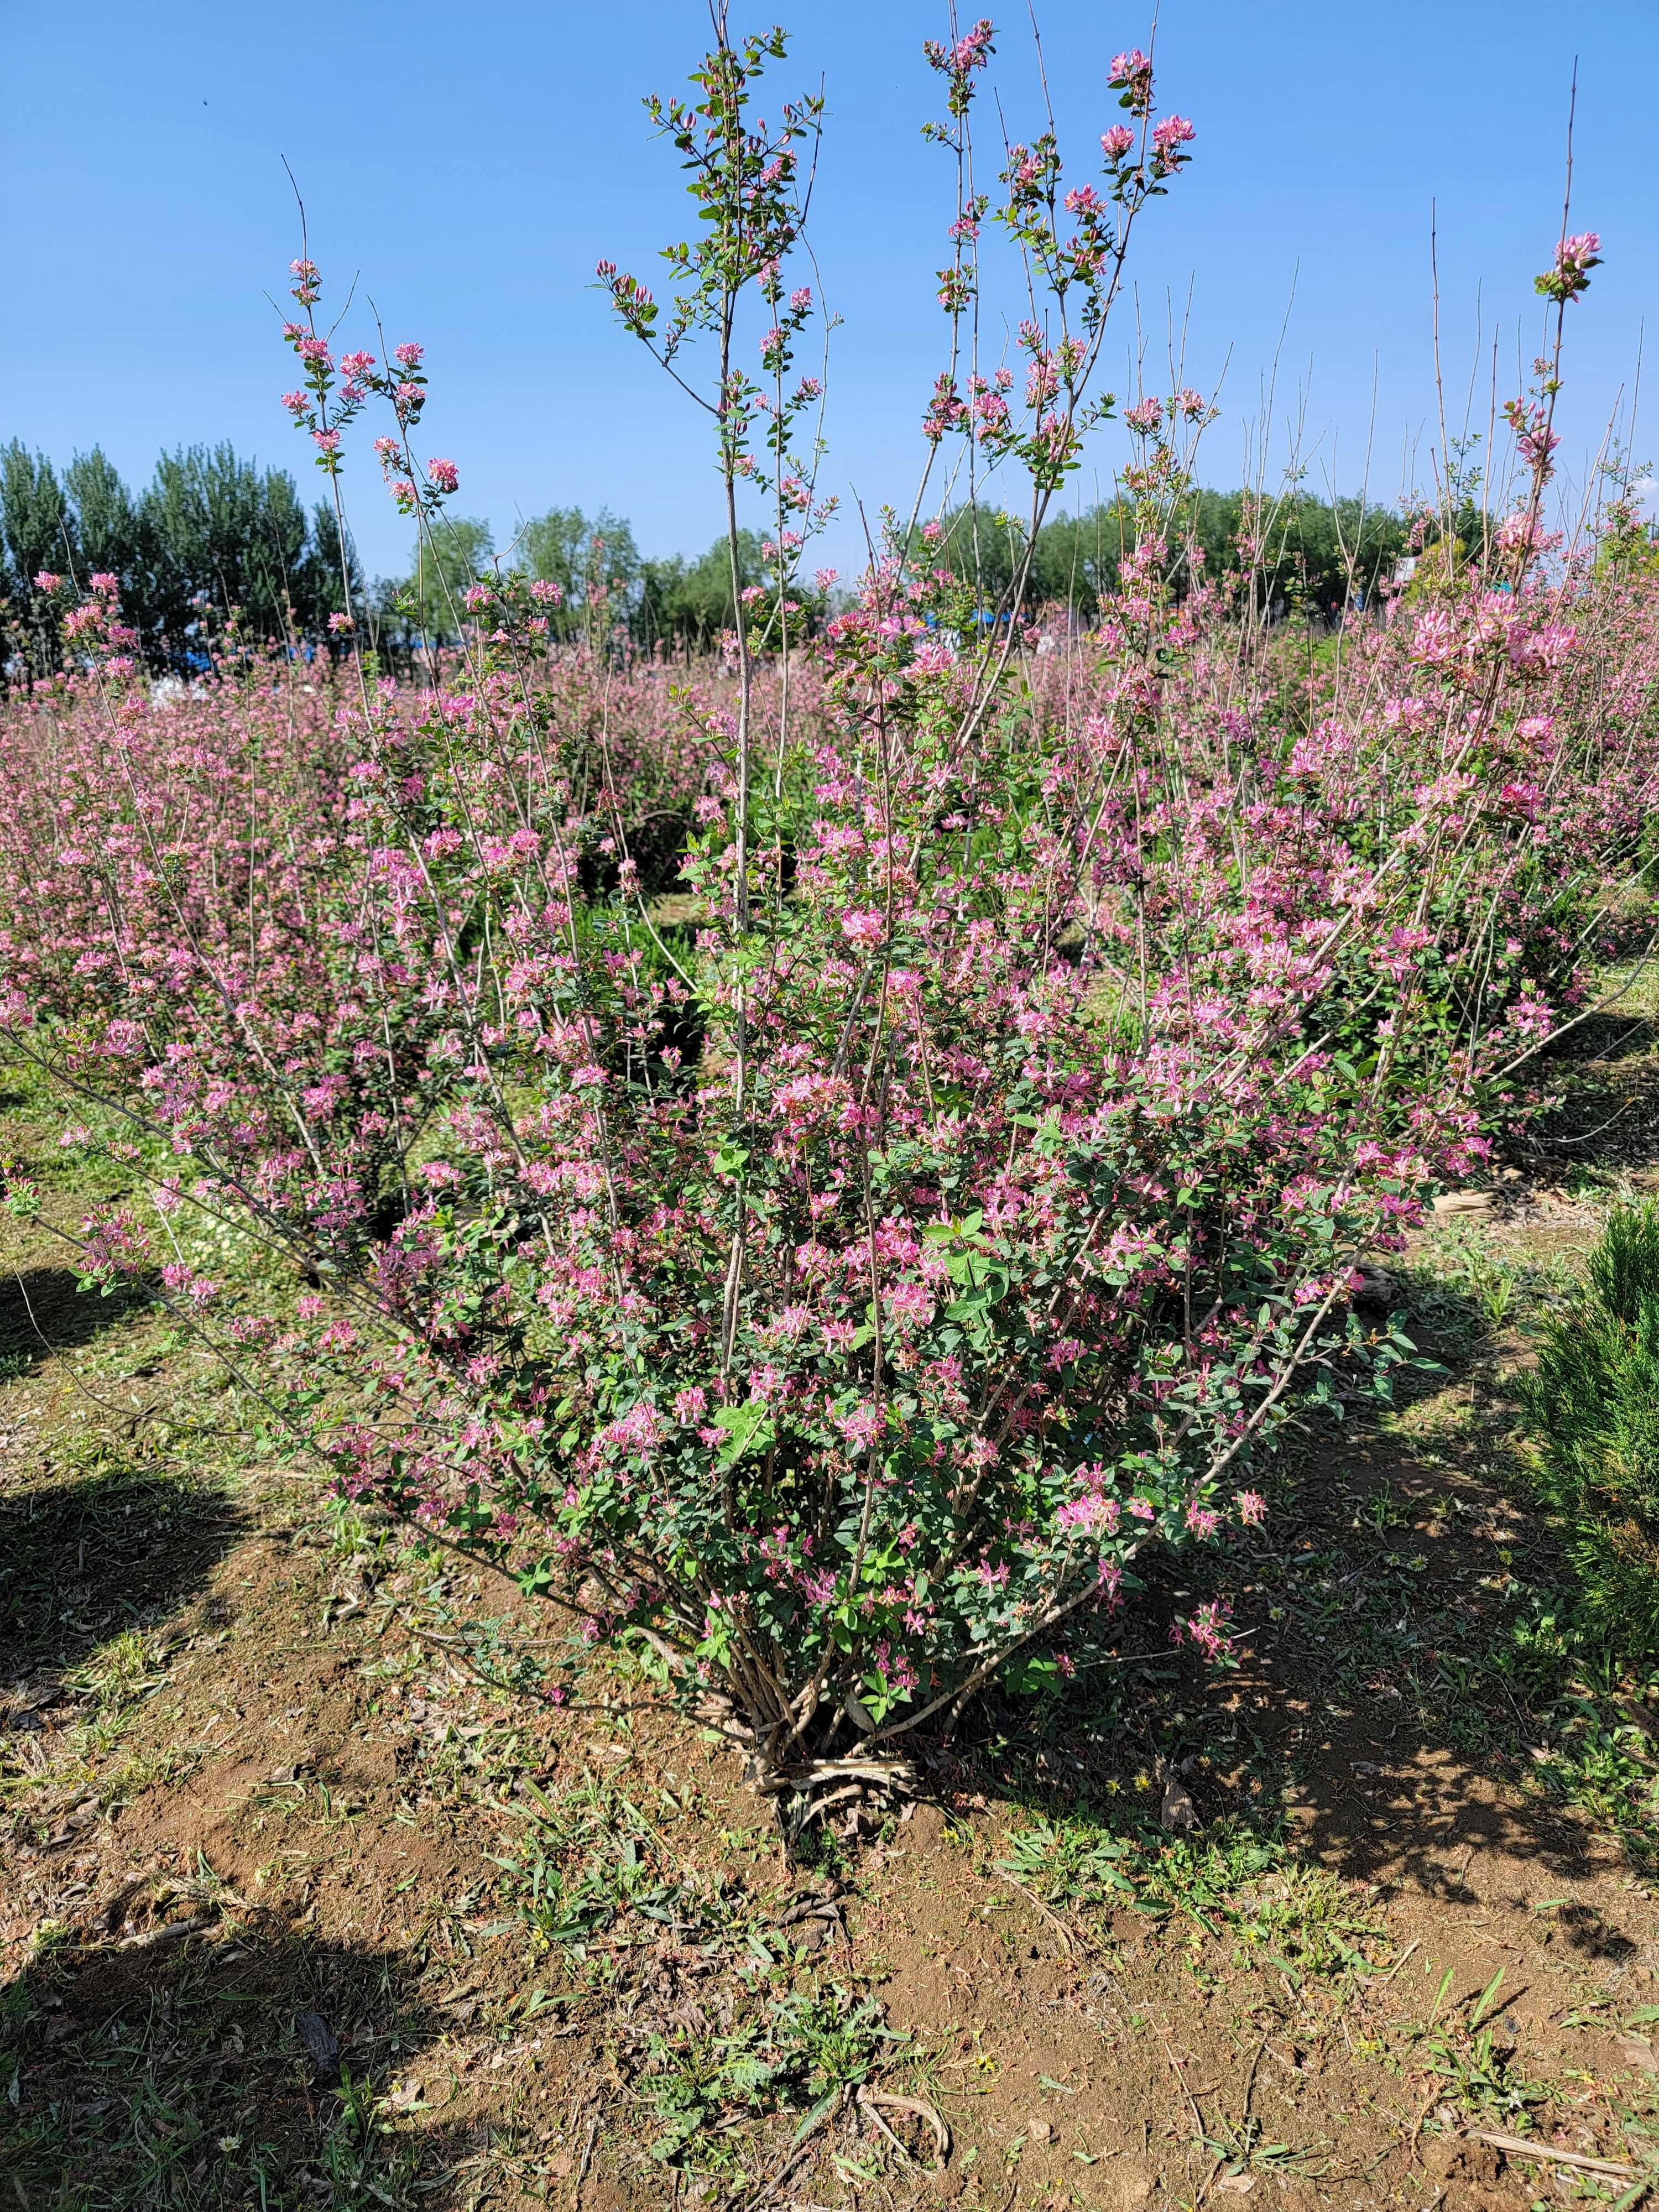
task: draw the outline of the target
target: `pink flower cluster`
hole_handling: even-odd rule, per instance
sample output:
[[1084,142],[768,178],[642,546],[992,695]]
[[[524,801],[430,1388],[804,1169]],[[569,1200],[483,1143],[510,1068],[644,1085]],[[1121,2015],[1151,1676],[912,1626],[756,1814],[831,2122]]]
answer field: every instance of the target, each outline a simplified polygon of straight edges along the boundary
[[[1358,1261],[1398,1247],[1436,1184],[1480,1171],[1494,1128],[1524,1110],[1528,1064],[1584,997],[1609,932],[1603,896],[1659,800],[1659,601],[1649,568],[1611,561],[1541,574],[1537,503],[1553,436],[1544,398],[1515,403],[1533,494],[1486,574],[1455,569],[1329,659],[1237,624],[1194,557],[1176,587],[1183,473],[1170,440],[1212,410],[1187,387],[1132,407],[1136,533],[1093,638],[1046,654],[1017,603],[991,623],[933,534],[897,528],[809,641],[783,592],[817,502],[774,408],[808,291],[788,284],[790,137],[732,129],[766,46],[712,56],[696,102],[658,110],[730,234],[665,319],[645,289],[600,264],[614,307],[661,359],[727,331],[730,298],[752,295],[777,383],[769,401],[722,356],[714,412],[726,485],[763,480],[775,505],[767,585],[706,664],[687,671],[550,640],[557,592],[507,571],[461,586],[462,644],[421,688],[272,659],[158,697],[125,665],[112,578],[55,604],[76,658],[0,720],[0,1026],[140,1196],[83,1225],[88,1272],[143,1279],[211,1342],[250,1359],[292,1431],[340,1480],[571,1602],[592,1640],[633,1627],[732,1705],[774,1771],[853,1723],[878,1743],[949,1709],[1033,1650],[1063,1674],[1115,1644],[1140,1553],[1222,1547],[1267,1511],[1251,1473],[1334,1369],[1381,1382],[1412,1347],[1352,1309]],[[924,426],[1026,474],[1037,521],[1107,404],[1089,392],[1130,222],[1194,137],[1178,115],[1153,125],[1152,64],[1138,49],[1114,59],[1110,81],[1152,155],[1143,172],[1115,126],[1102,184],[1066,191],[1053,133],[1006,149],[1000,217],[1071,320],[1020,324],[1024,369],[941,374]],[[418,346],[335,358],[310,323],[320,279],[295,266],[301,387],[284,401],[334,477],[344,427],[372,397],[391,414],[376,450],[396,500],[422,520],[459,486],[457,464],[410,453],[425,392]],[[955,145],[993,35],[988,22],[929,56],[946,82]],[[285,1255],[264,1285],[209,1271],[229,1224]],[[1209,1662],[1226,1657],[1228,1607],[1210,1599],[1172,1632]],[[1596,259],[1588,233],[1557,256],[1563,304]],[[964,256],[989,203],[958,210]]]

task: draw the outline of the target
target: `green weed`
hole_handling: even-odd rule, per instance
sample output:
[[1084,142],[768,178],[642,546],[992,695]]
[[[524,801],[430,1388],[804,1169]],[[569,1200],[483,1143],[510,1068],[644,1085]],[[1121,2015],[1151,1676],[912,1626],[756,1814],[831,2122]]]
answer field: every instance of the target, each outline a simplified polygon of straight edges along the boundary
[[1412,1315],[1431,1331],[1442,1353],[1466,1358],[1502,1330],[1561,1303],[1575,1289],[1575,1278],[1565,1261],[1558,1258],[1511,1253],[1497,1247],[1476,1227],[1454,1220],[1429,1225],[1413,1265],[1406,1272]]
[[1381,1941],[1383,1930],[1355,1911],[1347,1887],[1334,1875],[1320,1867],[1291,1864],[1232,1900],[1227,1916],[1243,1942],[1241,1962],[1266,1965],[1286,1974],[1292,1983],[1370,1971],[1372,1962],[1363,1945]]
[[665,2163],[698,2162],[714,2167],[733,2163],[737,2151],[728,2138],[744,2119],[780,2112],[805,2111],[798,2142],[852,2091],[866,2083],[908,2035],[887,2027],[880,2003],[867,1996],[860,1998],[838,1985],[784,1996],[760,2015],[721,2035],[652,2037],[639,2092],[664,2129],[651,2148],[653,2155]]
[[1224,2126],[1215,2136],[1203,2136],[1203,2146],[1213,2154],[1229,2175],[1237,2176],[1257,2172],[1287,2181],[1298,2179],[1317,2179],[1328,2170],[1331,2145],[1322,2138],[1316,2144],[1295,2147],[1285,2142],[1267,2140],[1265,2124],[1254,2115],[1247,2117],[1237,2129]]
[[118,1713],[135,1702],[161,1675],[161,1668],[155,1638],[137,1630],[129,1630],[119,1634],[64,1676],[64,1687],[95,1699],[100,1710],[107,1714]]
[[629,1914],[680,1929],[726,1916],[709,1886],[686,1878],[683,1858],[671,1848],[641,1808],[614,1784],[591,1776],[556,1799],[527,1784],[535,1808],[520,1851],[494,1862],[503,1870],[505,1895],[518,1907],[538,1949],[578,1945],[608,1930]]
[[1505,1970],[1500,1969],[1461,2015],[1442,2016],[1441,2009],[1452,1982],[1453,1970],[1448,1967],[1438,1986],[1429,2022],[1415,2036],[1430,2070],[1442,2080],[1448,2100],[1488,2122],[1498,2121],[1519,2132],[1529,2127],[1532,2107],[1547,2103],[1553,2093],[1548,2084],[1528,2081],[1516,2070],[1514,2046],[1504,2038],[1493,2020],[1503,2002],[1498,1994]]
[[1322,1869],[1297,1865],[1279,1838],[1237,1820],[1218,1821],[1201,1837],[1171,1837],[1149,1827],[1119,1835],[1085,1819],[1039,1821],[1012,1835],[999,1868],[1047,1905],[1086,1912],[1116,1907],[1160,1920],[1180,1918],[1206,1935],[1234,1938],[1236,1963],[1267,1966],[1296,1981],[1369,1968],[1363,1945],[1382,1931],[1355,1913],[1345,1885]]

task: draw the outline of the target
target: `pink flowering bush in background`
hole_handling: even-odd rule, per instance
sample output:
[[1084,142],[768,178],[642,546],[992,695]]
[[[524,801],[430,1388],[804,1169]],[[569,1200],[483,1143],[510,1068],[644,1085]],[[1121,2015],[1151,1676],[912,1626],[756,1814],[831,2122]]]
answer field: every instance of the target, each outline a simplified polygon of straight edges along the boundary
[[[672,301],[602,265],[621,319],[708,408],[735,539],[738,491],[770,502],[769,576],[724,653],[694,679],[549,637],[545,587],[505,570],[468,591],[462,654],[425,690],[368,678],[310,687],[284,662],[230,663],[191,697],[155,699],[125,659],[113,596],[96,587],[70,609],[77,665],[10,708],[0,741],[0,968],[11,1048],[59,1086],[82,1142],[126,1164],[131,1197],[84,1227],[88,1271],[143,1276],[217,1344],[344,1487],[507,1567],[595,1639],[629,1637],[739,1735],[769,1788],[878,1764],[992,1680],[1028,1691],[1111,1652],[1148,1560],[1261,1518],[1254,1471],[1286,1420],[1386,1379],[1409,1346],[1352,1309],[1359,1259],[1395,1249],[1435,1185],[1473,1173],[1528,1101],[1537,1052],[1592,1001],[1659,789],[1659,606],[1639,562],[1554,559],[1540,527],[1557,375],[1516,404],[1516,511],[1395,614],[1294,665],[1256,605],[1206,587],[1182,531],[1192,441],[1213,411],[1196,392],[1143,394],[1127,411],[1136,541],[1097,631],[1043,653],[1019,576],[994,617],[934,553],[938,526],[895,516],[866,576],[812,640],[791,611],[805,546],[821,521],[812,379],[793,370],[815,303],[785,269],[800,234],[808,101],[769,133],[751,107],[781,36],[712,52],[686,101],[656,109],[715,222],[670,255]],[[951,347],[921,422],[930,466],[1018,474],[1035,532],[1109,404],[1096,371],[1135,222],[1189,159],[1193,125],[1156,111],[1152,65],[1135,50],[1111,64],[1119,106],[1092,179],[1069,184],[1052,136],[1006,149],[996,195],[972,186],[970,109],[994,43],[988,23],[931,52],[961,188],[940,286]],[[335,357],[311,321],[321,278],[301,260],[291,413],[337,489],[357,414],[386,410],[375,450],[392,498],[428,531],[462,471],[413,449],[428,392],[418,347]],[[971,309],[998,230],[1030,283],[1015,368],[977,359]],[[1566,240],[1547,282],[1559,313],[1583,292],[1599,240]],[[289,1256],[285,1275],[215,1273],[230,1233]],[[1208,1606],[1178,1632],[1220,1649],[1225,1610]]]

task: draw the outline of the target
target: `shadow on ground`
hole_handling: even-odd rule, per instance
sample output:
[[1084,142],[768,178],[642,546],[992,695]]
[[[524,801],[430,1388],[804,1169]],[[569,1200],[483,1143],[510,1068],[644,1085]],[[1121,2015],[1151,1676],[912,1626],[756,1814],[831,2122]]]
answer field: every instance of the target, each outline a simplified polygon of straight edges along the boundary
[[106,1295],[79,1289],[76,1274],[69,1268],[36,1266],[0,1273],[0,1376],[20,1373],[54,1356],[83,1347],[145,1304],[138,1291],[118,1289]]
[[18,2201],[40,2212],[213,2212],[252,2206],[275,2212],[325,2205],[343,2212],[458,2203],[445,2179],[469,2149],[465,2139],[415,2112],[392,2127],[376,2101],[443,2029],[442,2021],[414,1995],[410,1966],[397,1955],[318,1943],[267,1915],[225,1940],[140,1938],[137,1948],[99,1942],[95,1930],[35,1957],[0,1993],[0,2076],[11,2083],[3,2166]]
[[[1176,1837],[1255,1836],[1297,1859],[1437,1905],[1506,1906],[1522,1913],[1577,1890],[1555,1915],[1556,1940],[1583,1957],[1619,1962],[1632,1952],[1612,1891],[1585,1888],[1645,1860],[1641,1811],[1659,1764],[1620,1722],[1619,1698],[1585,1682],[1595,1657],[1572,1630],[1571,1581],[1548,1531],[1518,1507],[1498,1478],[1507,1447],[1507,1416],[1495,1404],[1471,1413],[1468,1380],[1441,1376],[1420,1386],[1423,1435],[1369,1432],[1308,1447],[1259,1537],[1212,1556],[1199,1551],[1156,1565],[1124,1626],[1137,1662],[1086,1687],[1082,1678],[1046,1705],[988,1700],[971,1717],[947,1765],[951,1785],[1011,1798],[1049,1823],[1072,1820],[1123,1836],[1153,1855]],[[1169,1627],[1212,1596],[1232,1607],[1234,1662],[1218,1670],[1164,1641]],[[1173,1833],[1162,1825],[1164,1781],[1177,1784]],[[1576,1777],[1555,1755],[1589,1741]],[[1490,1338],[1474,1310],[1463,1317],[1470,1340]],[[1598,1759],[1613,1783],[1582,1778]]]
[[184,1606],[204,1589],[218,1560],[246,1528],[246,1515],[223,1491],[143,1458],[115,1456],[101,1446],[95,1472],[68,1474],[23,1490],[0,1491],[0,1670],[8,1674],[64,1670],[123,1629],[151,1626]]
[[1614,1009],[1585,1018],[1541,1063],[1564,1087],[1559,1104],[1541,1123],[1523,1133],[1513,1148],[1516,1158],[1563,1170],[1616,1174],[1654,1168],[1655,1129],[1659,1127],[1659,1022],[1643,1013]]

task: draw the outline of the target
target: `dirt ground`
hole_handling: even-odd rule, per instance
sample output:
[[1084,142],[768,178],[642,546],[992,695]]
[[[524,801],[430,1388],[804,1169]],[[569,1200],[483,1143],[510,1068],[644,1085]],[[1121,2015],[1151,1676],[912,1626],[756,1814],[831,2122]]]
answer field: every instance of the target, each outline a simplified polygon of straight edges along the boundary
[[[556,1706],[541,1684],[564,1630],[507,1584],[372,1518],[331,1511],[314,1486],[252,1452],[242,1401],[156,1315],[79,1291],[46,1228],[8,1225],[0,1300],[0,2195],[33,2212],[111,2208],[836,2206],[1285,2207],[1510,2208],[1659,2201],[1659,1685],[1626,1674],[1577,1634],[1552,1535],[1520,1506],[1504,1377],[1617,1191],[1659,1182],[1653,1041],[1630,1028],[1587,1044],[1569,1107],[1480,1210],[1438,1219],[1396,1273],[1425,1369],[1390,1413],[1309,1434],[1283,1468],[1261,1545],[1149,1595],[1126,1663],[1042,1710],[984,1707],[929,1755],[927,1792],[860,1838],[816,1832],[808,1863],[790,1865],[726,1746],[665,1706],[643,1668],[596,1662],[578,1709]],[[1207,1595],[1233,1605],[1237,1663],[1206,1673],[1163,1641],[1158,1625]],[[40,1157],[52,1134],[14,1109],[7,1146]]]

